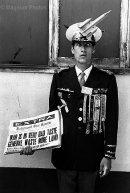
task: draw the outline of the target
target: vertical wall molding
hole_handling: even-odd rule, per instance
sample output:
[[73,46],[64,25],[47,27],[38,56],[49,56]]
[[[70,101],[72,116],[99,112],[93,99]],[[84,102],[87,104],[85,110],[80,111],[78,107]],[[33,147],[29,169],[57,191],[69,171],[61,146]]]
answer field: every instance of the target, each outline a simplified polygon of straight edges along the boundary
[[51,66],[55,64],[56,63],[57,63],[58,52],[59,48],[59,0],[49,0],[49,66]]
[[120,67],[130,67],[130,52],[129,54],[130,50],[130,4],[129,0],[122,0],[121,3],[121,14],[120,31]]

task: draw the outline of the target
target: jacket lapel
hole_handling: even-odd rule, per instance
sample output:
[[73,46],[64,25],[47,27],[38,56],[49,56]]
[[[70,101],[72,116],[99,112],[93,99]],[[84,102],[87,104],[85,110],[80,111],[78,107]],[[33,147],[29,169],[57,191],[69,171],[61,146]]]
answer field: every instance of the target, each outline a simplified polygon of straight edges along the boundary
[[74,65],[71,69],[70,74],[70,79],[68,79],[72,81],[70,81],[70,85],[73,85],[70,87],[73,87],[74,91],[79,92],[81,92],[81,89],[78,79],[75,68],[75,67]]
[[85,85],[83,86],[88,87],[94,88],[98,86],[97,85],[99,81],[99,77],[97,75],[97,69],[94,67],[93,67],[86,82],[85,81]]

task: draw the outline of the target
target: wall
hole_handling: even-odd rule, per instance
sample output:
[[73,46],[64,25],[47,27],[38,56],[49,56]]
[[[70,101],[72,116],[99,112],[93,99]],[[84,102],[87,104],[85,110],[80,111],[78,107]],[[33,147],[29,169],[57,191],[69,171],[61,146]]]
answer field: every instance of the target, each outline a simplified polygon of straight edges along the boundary
[[38,168],[40,167],[51,168],[52,166],[50,162],[50,150],[36,152],[33,156],[29,157],[30,156],[20,156],[19,154],[9,155],[3,155],[4,147],[5,145],[8,132],[9,121],[12,119],[16,119],[30,117],[42,114],[47,112],[48,110],[48,101],[49,89],[52,75],[47,74],[33,73],[19,73],[4,72],[0,73],[0,167],[31,167]]
[[117,154],[117,158],[115,162],[113,164],[113,169],[116,171],[125,171],[129,172],[130,170],[130,142],[129,138],[130,134],[130,83],[129,85],[130,79],[130,75],[125,75],[120,76],[117,76],[118,85],[119,93],[119,122],[118,139]]
[[[51,150],[44,150],[46,151],[41,150],[37,152],[31,156],[20,156],[19,154],[9,155],[3,155],[4,148],[8,132],[9,121],[12,119],[16,119],[29,117],[38,115],[44,113],[48,112],[48,100],[50,84],[51,84],[52,74],[34,73],[19,73],[5,72],[1,72],[0,75],[0,167],[11,167],[44,168],[53,168],[53,167],[50,161]],[[117,149],[117,159],[113,163],[113,171],[130,171],[130,149],[127,147],[130,147],[130,141],[128,136],[130,136],[130,128],[129,130],[130,121],[129,117],[130,113],[130,76],[128,75],[116,75],[118,85],[119,93],[119,103],[120,107],[119,118],[118,144]]]

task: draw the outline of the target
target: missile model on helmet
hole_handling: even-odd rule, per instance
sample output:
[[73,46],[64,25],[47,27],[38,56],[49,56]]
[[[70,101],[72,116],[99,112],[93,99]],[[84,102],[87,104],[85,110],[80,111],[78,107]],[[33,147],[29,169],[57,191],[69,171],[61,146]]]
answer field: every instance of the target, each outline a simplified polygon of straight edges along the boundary
[[86,20],[83,22],[81,22],[83,23],[79,25],[79,27],[82,31],[82,33],[85,33],[90,29],[94,27],[106,17],[111,11],[110,9],[109,11],[103,14],[97,18],[95,20],[91,21],[92,18],[90,18]]

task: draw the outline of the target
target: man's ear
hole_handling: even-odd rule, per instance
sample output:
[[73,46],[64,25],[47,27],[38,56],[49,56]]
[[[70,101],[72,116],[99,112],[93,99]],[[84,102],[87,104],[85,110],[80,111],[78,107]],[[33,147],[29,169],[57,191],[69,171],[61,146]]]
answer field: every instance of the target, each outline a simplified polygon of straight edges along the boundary
[[72,54],[74,54],[74,50],[73,46],[71,46],[71,50]]
[[95,52],[95,45],[93,48],[92,54],[96,53]]

